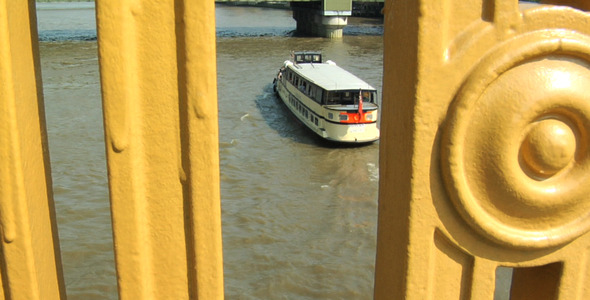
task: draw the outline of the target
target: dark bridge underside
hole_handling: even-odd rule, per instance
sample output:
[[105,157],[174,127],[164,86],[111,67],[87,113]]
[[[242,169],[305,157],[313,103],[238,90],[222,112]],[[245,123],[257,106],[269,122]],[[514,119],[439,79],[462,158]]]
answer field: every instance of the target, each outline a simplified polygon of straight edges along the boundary
[[297,32],[307,35],[334,38],[338,38],[342,37],[342,29],[347,25],[349,16],[358,16],[377,17],[382,15],[383,0],[354,1],[350,0],[323,0],[319,1],[299,0],[290,1],[286,0],[261,1],[233,0],[216,0],[216,2],[238,5],[267,6],[281,6],[281,3],[288,3],[293,12],[293,17],[297,23]]

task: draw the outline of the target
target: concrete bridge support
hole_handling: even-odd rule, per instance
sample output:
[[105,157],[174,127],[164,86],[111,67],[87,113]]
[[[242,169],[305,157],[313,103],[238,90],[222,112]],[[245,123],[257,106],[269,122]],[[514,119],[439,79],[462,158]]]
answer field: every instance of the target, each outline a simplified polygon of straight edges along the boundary
[[308,35],[333,38],[341,38],[343,29],[347,24],[348,18],[352,13],[352,1],[324,0],[315,2],[291,2],[291,6],[293,10],[293,17],[297,23],[297,32]]

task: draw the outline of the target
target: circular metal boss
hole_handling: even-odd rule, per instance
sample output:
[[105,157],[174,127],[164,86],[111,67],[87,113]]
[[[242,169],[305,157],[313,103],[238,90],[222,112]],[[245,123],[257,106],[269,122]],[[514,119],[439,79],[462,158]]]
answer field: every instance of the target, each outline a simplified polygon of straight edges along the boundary
[[506,42],[481,61],[464,83],[450,107],[442,138],[441,161],[446,188],[455,207],[469,224],[482,235],[497,243],[518,248],[544,248],[565,244],[590,230],[590,108],[590,37],[567,30],[544,30],[524,34]]

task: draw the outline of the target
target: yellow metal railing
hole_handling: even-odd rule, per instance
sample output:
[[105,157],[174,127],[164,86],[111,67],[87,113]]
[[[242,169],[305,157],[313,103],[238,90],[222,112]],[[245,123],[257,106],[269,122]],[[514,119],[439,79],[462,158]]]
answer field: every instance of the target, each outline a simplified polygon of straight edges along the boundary
[[214,1],[162,1],[152,2],[128,1],[96,1],[98,40],[110,191],[119,293],[121,299],[221,299],[223,295],[217,109],[214,9]]
[[53,206],[51,179],[46,134],[36,28],[34,2],[2,0],[0,4],[0,211],[1,241],[0,274],[2,285],[0,296],[6,299],[56,299],[65,297],[57,230]]
[[[385,10],[383,119],[381,125],[379,215],[374,299],[493,299],[497,268],[512,268],[512,299],[590,299],[590,197],[590,97],[586,90],[590,83],[590,19],[587,0],[547,1],[571,7],[519,6],[517,0],[443,1],[387,1]],[[179,1],[97,0],[96,7],[104,118],[119,295],[121,299],[223,299],[223,283],[219,181],[214,1]],[[0,5],[0,253],[1,298],[8,299],[66,299],[53,204],[38,51],[34,2],[1,0]]]
[[[590,132],[590,97],[586,89],[590,81],[590,14],[569,7],[522,5],[513,0],[489,1],[391,1],[386,3],[384,54],[382,138],[380,145],[380,180],[378,237],[375,286],[375,299],[493,299],[496,286],[496,275],[499,268],[513,269],[511,299],[589,299],[590,204],[590,156],[588,152]],[[570,6],[587,9],[588,1],[569,1]]]

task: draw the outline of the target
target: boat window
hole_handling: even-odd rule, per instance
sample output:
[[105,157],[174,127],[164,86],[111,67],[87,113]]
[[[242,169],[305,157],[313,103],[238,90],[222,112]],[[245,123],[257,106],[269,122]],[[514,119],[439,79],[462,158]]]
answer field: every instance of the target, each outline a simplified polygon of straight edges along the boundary
[[327,92],[325,95],[325,103],[328,105],[334,105],[339,104],[340,100],[336,92]]
[[362,91],[362,95],[363,101],[364,102],[374,103],[376,98],[376,93],[373,91]]
[[323,94],[322,89],[321,89],[317,87],[316,86],[316,91],[314,93],[314,97],[315,95],[314,99],[316,102],[321,103],[322,95]]
[[[358,104],[359,95],[359,91],[330,91],[325,93],[325,97],[324,100],[326,105],[351,105]],[[362,91],[363,102],[368,103],[374,103],[376,100],[376,95],[375,91]]]
[[354,104],[355,100],[352,92],[343,92],[341,96],[341,100],[340,104],[346,105],[349,104]]
[[322,62],[322,58],[321,53],[315,52],[309,52],[307,53],[295,53],[293,54],[293,58],[295,61],[295,63],[320,63]]
[[376,91],[375,93],[374,91],[370,93],[370,102],[372,103],[376,103],[377,101],[377,96]]

